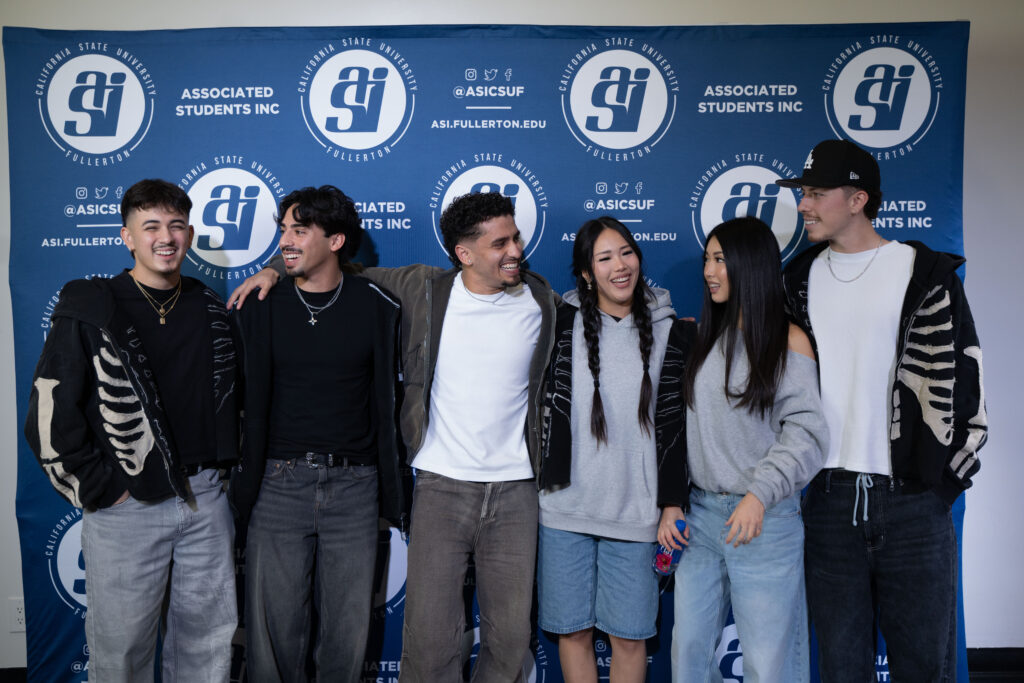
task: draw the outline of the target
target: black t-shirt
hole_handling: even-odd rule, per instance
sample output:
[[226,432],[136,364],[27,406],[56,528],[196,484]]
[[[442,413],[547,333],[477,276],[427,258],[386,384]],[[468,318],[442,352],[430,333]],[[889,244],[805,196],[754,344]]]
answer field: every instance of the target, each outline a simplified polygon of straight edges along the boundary
[[[160,316],[140,292],[129,273],[125,272],[111,280],[116,305],[134,323],[154,376],[163,409],[167,417],[180,464],[189,465],[216,460],[216,444],[213,399],[213,347],[206,307],[211,301],[203,292],[202,285],[196,280],[183,277],[180,297],[165,317],[165,324],[160,326]],[[142,286],[159,304],[168,300],[175,292]]]
[[[374,355],[373,332],[379,324],[374,294],[365,278],[347,276],[336,301],[316,316],[316,325],[309,325],[310,314],[297,295],[292,278],[284,278],[271,292],[272,391],[267,455],[280,458],[299,457],[307,452],[328,453],[350,458],[359,463],[370,464],[377,462],[375,417],[372,409]],[[302,296],[311,307],[326,305],[335,293],[331,291],[319,293],[302,292]]]

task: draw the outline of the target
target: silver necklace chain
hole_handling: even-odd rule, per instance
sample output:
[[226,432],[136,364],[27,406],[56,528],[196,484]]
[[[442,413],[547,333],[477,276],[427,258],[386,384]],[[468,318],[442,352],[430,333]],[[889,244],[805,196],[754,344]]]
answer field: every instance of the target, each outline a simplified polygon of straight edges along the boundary
[[881,236],[879,236],[879,242],[866,266],[855,276],[853,278],[847,279],[840,278],[833,269],[831,257],[832,251],[831,246],[828,247],[826,258],[829,270],[834,279],[842,283],[850,283],[855,281],[865,274],[870,267],[877,256],[882,244],[883,240]]
[[293,286],[299,299],[310,314],[310,319],[306,322],[311,326],[315,326],[318,321],[317,316],[336,302],[340,294],[344,280],[343,276],[337,286],[331,299],[325,304],[321,306],[312,306],[305,300],[300,289],[295,281],[293,281]]
[[502,290],[499,294],[492,299],[488,298],[483,298],[484,295],[476,295],[467,288],[465,288],[466,293],[473,299],[483,303],[487,303],[493,305],[498,305],[498,302],[505,298],[506,291]]

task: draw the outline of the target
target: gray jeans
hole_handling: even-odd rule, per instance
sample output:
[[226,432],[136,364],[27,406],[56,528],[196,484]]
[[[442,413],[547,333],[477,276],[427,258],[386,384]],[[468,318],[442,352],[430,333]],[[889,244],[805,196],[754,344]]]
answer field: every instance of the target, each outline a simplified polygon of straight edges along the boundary
[[[313,645],[318,680],[336,683],[354,683],[361,680],[370,616],[378,531],[377,468],[372,466],[309,467],[301,461],[268,459],[260,492],[249,524],[246,566],[246,605],[247,673],[250,683],[306,681],[306,652]],[[318,642],[310,643],[313,605],[319,618]]]
[[90,654],[89,679],[106,683],[146,683],[154,680],[154,658],[162,604],[168,602],[162,653],[162,678],[164,682],[227,683],[230,673],[231,643],[237,624],[233,552],[233,521],[217,470],[206,469],[188,479],[193,496],[188,501],[173,497],[157,502],[142,502],[132,498],[112,507],[84,513],[81,544],[85,561],[88,608],[85,627]]
[[476,683],[510,683],[520,677],[532,634],[531,614],[535,566],[538,511],[538,495],[534,481],[491,482],[485,483],[460,481],[420,470],[415,484],[409,552],[400,682],[405,683],[454,683],[462,680],[462,640],[465,629],[464,582],[470,556],[475,560],[478,604],[480,608],[480,644],[472,680]]

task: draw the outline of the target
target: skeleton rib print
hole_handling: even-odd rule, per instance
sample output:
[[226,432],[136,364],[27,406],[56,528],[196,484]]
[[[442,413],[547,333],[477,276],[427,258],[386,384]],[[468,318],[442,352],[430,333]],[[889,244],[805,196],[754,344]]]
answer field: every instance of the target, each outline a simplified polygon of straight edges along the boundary
[[[940,285],[933,288],[928,294],[912,320],[906,334],[904,353],[898,364],[897,380],[911,390],[919,403],[922,419],[940,444],[950,446],[954,437],[954,409],[955,377],[957,363],[977,363],[980,377],[981,352],[978,346],[967,346],[963,351],[964,358],[956,358],[953,322],[949,290]],[[976,414],[968,420],[968,433],[964,444],[950,462],[950,466],[958,477],[963,477],[972,469],[976,460],[976,452],[983,442],[987,422],[982,391]],[[901,408],[899,404],[899,389],[893,388],[892,439],[899,439],[901,431]]]

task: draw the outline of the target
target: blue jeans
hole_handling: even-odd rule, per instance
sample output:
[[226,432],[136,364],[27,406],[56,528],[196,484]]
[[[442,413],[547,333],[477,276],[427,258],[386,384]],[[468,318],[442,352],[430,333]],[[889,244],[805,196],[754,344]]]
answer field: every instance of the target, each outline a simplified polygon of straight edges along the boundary
[[762,534],[746,545],[735,547],[724,542],[729,530],[725,523],[743,496],[693,490],[690,497],[691,509],[687,517],[690,539],[675,575],[675,623],[671,648],[674,683],[722,682],[716,651],[731,605],[743,654],[743,683],[806,683],[809,679],[809,641],[803,570],[804,531],[800,516],[799,494],[784,499],[765,512]]
[[84,513],[81,541],[86,567],[87,613],[84,627],[90,652],[89,679],[103,683],[153,681],[155,650],[162,606],[167,601],[166,621],[162,652],[162,676],[164,681],[227,682],[230,675],[231,641],[237,625],[233,548],[233,521],[217,470],[204,470],[188,479],[193,496],[188,500],[172,497],[159,502],[141,502],[131,498],[116,506]]
[[633,640],[643,640],[656,635],[659,596],[658,577],[651,567],[655,543],[627,541],[562,530],[540,525],[538,537],[537,587],[540,628],[553,634],[569,634],[593,627],[618,638]]
[[955,670],[956,544],[949,507],[931,491],[916,492],[897,479],[870,474],[872,487],[857,491],[855,471],[825,470],[810,484],[804,503],[806,534],[805,564],[810,612],[819,643],[819,666],[823,683],[875,681],[875,623],[885,637],[892,680],[920,683],[949,680]]
[[460,481],[422,470],[416,476],[410,540],[400,681],[404,683],[450,683],[461,681],[462,658],[461,643],[465,625],[463,589],[470,556],[474,556],[480,619],[480,646],[473,675],[474,683],[510,683],[519,677],[532,635],[531,615],[535,567],[538,512],[538,494],[534,481],[491,482],[483,483]]
[[377,471],[375,466],[308,467],[303,461],[269,459],[248,529],[246,557],[246,631],[247,675],[251,683],[307,681],[306,670],[314,601],[320,629],[314,653],[319,681],[360,681],[369,625],[378,534]]

